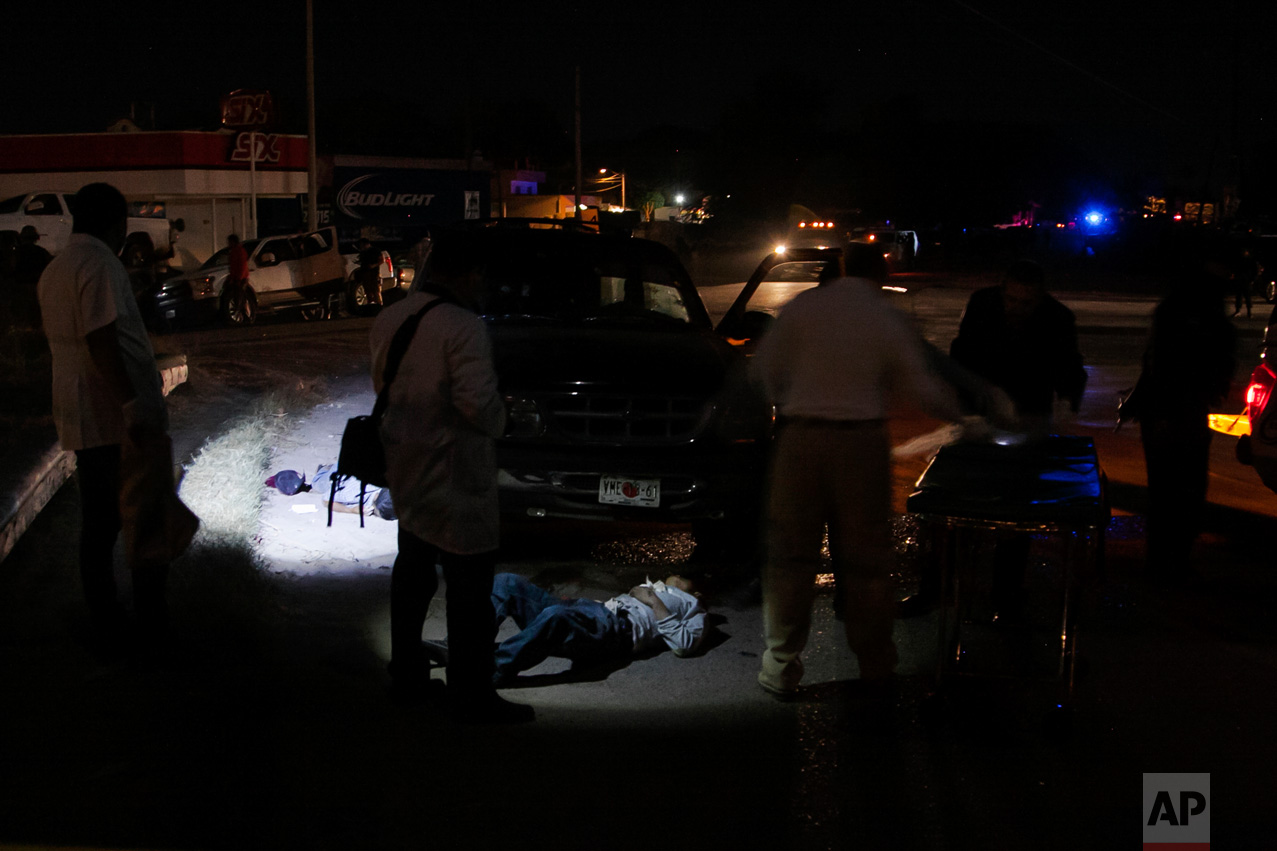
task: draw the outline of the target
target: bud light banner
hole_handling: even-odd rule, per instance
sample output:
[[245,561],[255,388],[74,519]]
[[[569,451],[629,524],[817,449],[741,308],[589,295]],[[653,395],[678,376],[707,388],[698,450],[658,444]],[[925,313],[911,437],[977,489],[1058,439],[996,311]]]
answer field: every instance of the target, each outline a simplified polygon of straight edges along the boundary
[[489,206],[489,173],[422,169],[337,167],[333,172],[334,206],[337,223],[344,225],[359,224],[413,226],[445,225],[468,218],[480,218]]

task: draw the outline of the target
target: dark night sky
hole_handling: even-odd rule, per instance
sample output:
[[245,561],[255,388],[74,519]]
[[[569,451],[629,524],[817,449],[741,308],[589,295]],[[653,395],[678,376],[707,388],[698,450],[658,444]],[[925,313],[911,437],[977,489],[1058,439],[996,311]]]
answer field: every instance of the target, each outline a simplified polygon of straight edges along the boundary
[[[1268,45],[1277,19],[1273,4],[1235,0],[1218,4],[1115,3],[1093,0],[1050,4],[987,0],[926,0],[732,5],[657,0],[633,4],[467,3],[314,0],[321,153],[459,155],[465,140],[499,158],[570,144],[573,66],[582,66],[586,152],[667,124],[695,131],[742,127],[741,115],[796,135],[845,132],[894,109],[925,125],[988,122],[1039,127],[1118,167],[1199,168],[1238,138],[1238,148],[1264,137],[1277,116],[1266,114],[1277,75]],[[87,4],[49,0],[5,9],[11,42],[23,45],[5,64],[0,132],[96,131],[137,103],[147,121],[153,104],[157,129],[214,127],[218,95],[235,88],[268,88],[276,94],[288,132],[305,130],[304,0]]]

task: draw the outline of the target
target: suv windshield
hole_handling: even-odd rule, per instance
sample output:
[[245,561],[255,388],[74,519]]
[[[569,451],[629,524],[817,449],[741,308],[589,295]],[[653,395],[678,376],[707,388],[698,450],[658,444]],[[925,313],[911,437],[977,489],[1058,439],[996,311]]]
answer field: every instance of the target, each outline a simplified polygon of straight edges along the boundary
[[489,270],[489,301],[484,314],[492,318],[530,317],[570,321],[630,318],[649,318],[688,323],[691,317],[677,282],[671,280],[665,270],[658,267],[648,267],[632,271],[613,267],[557,276],[520,274],[516,277],[501,274],[500,270]]
[[694,289],[674,260],[651,250],[638,249],[634,243],[574,234],[544,233],[544,240],[527,231],[522,234],[484,234],[494,238],[485,253],[484,277],[488,287],[484,317],[492,321],[527,319],[573,322],[652,322],[670,325],[705,325],[708,321]]
[[23,202],[27,196],[25,195],[20,195],[0,201],[0,214],[10,214],[18,212],[21,208]]
[[570,321],[631,318],[648,318],[686,323],[690,322],[690,315],[678,285],[666,269],[656,266],[646,265],[631,269],[619,264],[612,264],[607,267],[577,270],[574,274],[562,269],[505,269],[488,267],[489,301],[484,314],[492,318],[530,317]]

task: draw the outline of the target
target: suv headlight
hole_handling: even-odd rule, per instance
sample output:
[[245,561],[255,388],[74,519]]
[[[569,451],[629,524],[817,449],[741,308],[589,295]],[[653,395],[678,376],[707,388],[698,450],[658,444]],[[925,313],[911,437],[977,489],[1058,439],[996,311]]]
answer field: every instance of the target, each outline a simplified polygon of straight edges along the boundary
[[507,417],[504,437],[529,438],[541,436],[545,430],[544,421],[538,406],[534,400],[520,397],[506,396],[505,401]]

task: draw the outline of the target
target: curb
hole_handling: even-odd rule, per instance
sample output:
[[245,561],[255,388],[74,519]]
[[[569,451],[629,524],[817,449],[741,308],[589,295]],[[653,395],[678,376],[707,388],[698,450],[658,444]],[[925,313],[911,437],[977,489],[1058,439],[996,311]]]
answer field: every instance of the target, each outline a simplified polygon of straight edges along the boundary
[[[75,452],[62,450],[56,440],[39,454],[29,473],[17,482],[11,497],[3,507],[3,514],[0,518],[0,563],[8,556],[21,536],[75,470]],[[187,380],[188,370],[185,355],[169,355],[157,357],[164,395]]]
[[11,500],[5,507],[5,513],[0,523],[0,561],[7,557],[22,535],[75,469],[75,456],[73,452],[63,451],[56,442],[43,452],[32,471],[17,486]]

